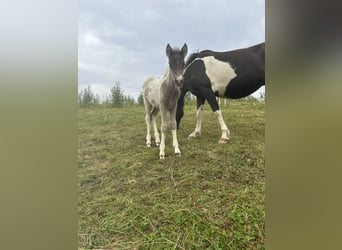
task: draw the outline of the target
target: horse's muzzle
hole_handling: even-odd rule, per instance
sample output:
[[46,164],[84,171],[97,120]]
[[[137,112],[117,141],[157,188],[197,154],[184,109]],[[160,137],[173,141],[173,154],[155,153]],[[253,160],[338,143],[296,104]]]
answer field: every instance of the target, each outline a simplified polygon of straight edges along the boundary
[[183,76],[178,76],[175,80],[176,84],[178,87],[182,87],[183,85],[184,79],[183,81]]

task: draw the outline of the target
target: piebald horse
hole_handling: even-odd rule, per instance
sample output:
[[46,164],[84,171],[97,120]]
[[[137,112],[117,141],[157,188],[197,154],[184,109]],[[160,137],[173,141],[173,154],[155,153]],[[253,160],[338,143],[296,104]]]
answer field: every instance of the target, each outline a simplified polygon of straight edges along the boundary
[[182,88],[181,95],[178,101],[176,118],[178,127],[183,116],[184,98],[185,94],[189,91],[197,97],[197,114],[196,112],[197,121],[195,130],[188,137],[200,137],[204,103],[206,99],[218,120],[221,130],[221,136],[218,143],[225,144],[229,140],[230,132],[223,119],[219,106],[215,97],[236,99],[245,97],[253,93],[265,84],[265,43],[262,43],[246,48],[223,52],[217,52],[209,50],[205,50],[198,53],[191,54],[185,64],[184,77],[184,83]]
[[[183,75],[185,64],[184,60],[188,49],[185,43],[181,49],[177,48],[173,48],[168,44],[166,47],[166,54],[168,58],[169,67],[163,78],[150,77],[146,79],[143,85],[143,95],[146,114],[145,119],[147,126],[146,146],[151,147],[151,142],[150,125],[152,120],[154,130],[156,146],[159,145],[160,151],[159,155],[160,159],[165,159],[165,138],[167,130],[167,113],[170,113],[174,152],[176,156],[180,156],[181,153],[179,147],[177,137],[177,126],[176,117],[177,103],[181,93],[181,89],[183,82]],[[161,112],[161,141],[160,139],[157,127],[156,120],[159,109]]]

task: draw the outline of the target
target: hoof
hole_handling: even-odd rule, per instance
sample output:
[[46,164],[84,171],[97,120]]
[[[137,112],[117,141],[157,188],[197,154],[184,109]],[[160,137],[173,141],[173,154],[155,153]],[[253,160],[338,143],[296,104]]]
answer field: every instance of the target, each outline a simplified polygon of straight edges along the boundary
[[177,157],[180,157],[181,155],[181,153],[179,152],[177,153],[175,153],[176,158]]
[[229,140],[229,138],[220,138],[219,142],[217,143],[222,144],[226,144]]
[[165,155],[160,155],[160,159],[165,159]]
[[159,147],[160,146],[160,142],[156,142],[156,147]]
[[146,144],[147,147],[151,147],[151,144]]
[[188,137],[188,139],[195,138],[200,136],[200,133],[198,132],[193,132],[195,133],[191,133]]

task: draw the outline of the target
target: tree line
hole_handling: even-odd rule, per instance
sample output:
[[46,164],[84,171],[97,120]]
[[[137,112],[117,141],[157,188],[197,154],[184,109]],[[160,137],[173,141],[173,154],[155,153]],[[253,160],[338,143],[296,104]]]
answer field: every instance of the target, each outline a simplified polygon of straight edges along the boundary
[[110,94],[103,100],[101,101],[98,94],[94,94],[91,88],[91,85],[89,85],[83,90],[78,94],[78,102],[80,107],[82,108],[98,106],[117,107],[115,108],[130,107],[136,105],[143,105],[143,96],[141,92],[137,100],[133,97],[129,95],[125,95],[123,90],[120,85],[120,82],[116,81],[114,85],[110,90]]
[[[110,94],[103,100],[101,101],[99,94],[94,94],[91,88],[91,85],[89,85],[83,90],[78,94],[78,99],[79,107],[83,108],[101,106],[120,108],[125,107],[131,107],[137,105],[144,106],[143,95],[141,91],[136,101],[134,97],[127,95],[125,95],[123,90],[120,85],[120,82],[116,81],[114,85],[110,90]],[[185,102],[188,103],[193,101],[194,97],[188,92],[185,97]]]

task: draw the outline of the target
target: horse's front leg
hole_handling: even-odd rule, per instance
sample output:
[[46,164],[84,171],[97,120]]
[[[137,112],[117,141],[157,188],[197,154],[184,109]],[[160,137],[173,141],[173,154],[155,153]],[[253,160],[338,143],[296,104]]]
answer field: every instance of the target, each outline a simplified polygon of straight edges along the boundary
[[181,154],[178,143],[177,136],[177,129],[176,114],[177,106],[176,106],[171,110],[170,114],[171,118],[171,128],[173,140],[173,144],[174,150],[176,156],[180,156]]
[[165,159],[165,138],[167,130],[167,110],[163,107],[161,107],[161,140],[159,148],[160,148],[160,152],[159,155],[160,159]]
[[188,138],[192,138],[199,137],[201,133],[201,127],[203,115],[203,107],[205,99],[203,97],[199,96],[197,96],[196,101],[197,99],[197,104],[196,121],[196,127],[194,131],[190,134]]

